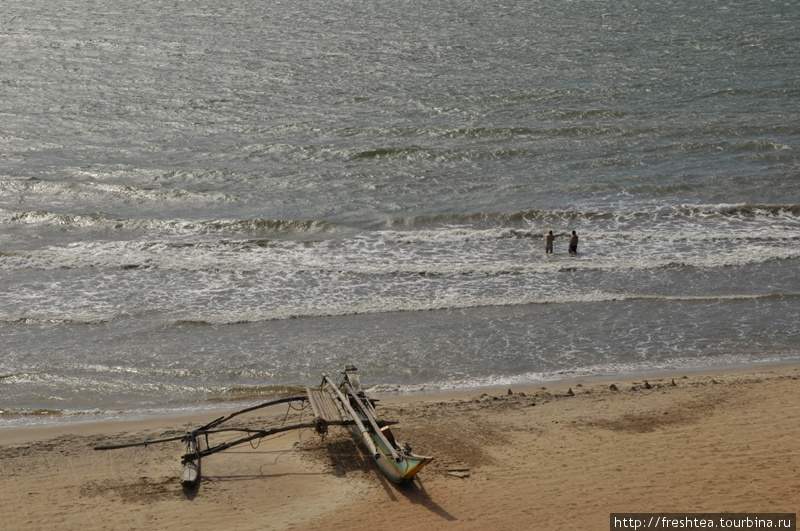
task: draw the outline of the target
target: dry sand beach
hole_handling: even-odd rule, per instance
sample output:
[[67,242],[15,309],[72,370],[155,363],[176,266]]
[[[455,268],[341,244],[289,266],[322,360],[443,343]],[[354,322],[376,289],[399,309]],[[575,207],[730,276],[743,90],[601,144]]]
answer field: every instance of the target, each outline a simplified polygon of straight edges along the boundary
[[[148,530],[161,529],[270,530],[402,528],[408,530],[608,530],[610,512],[797,512],[800,495],[800,366],[783,366],[701,374],[690,373],[631,380],[570,382],[563,384],[454,394],[382,399],[378,407],[383,418],[401,421],[394,433],[417,451],[437,458],[411,486],[400,488],[388,483],[363,455],[344,430],[332,428],[324,442],[310,431],[292,432],[206,458],[202,464],[203,480],[197,492],[185,493],[179,484],[181,444],[173,443],[105,452],[92,451],[95,445],[181,434],[190,420],[198,424],[209,418],[179,418],[0,431],[0,518],[3,530]],[[285,408],[241,419],[244,425],[267,425],[283,419]]]

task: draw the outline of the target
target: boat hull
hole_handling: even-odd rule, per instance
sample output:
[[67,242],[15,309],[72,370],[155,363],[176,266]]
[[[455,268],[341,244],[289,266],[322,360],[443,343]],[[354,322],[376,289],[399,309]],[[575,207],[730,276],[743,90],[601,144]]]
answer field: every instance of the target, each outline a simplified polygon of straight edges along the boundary
[[[434,457],[423,456],[419,456],[405,452],[401,452],[399,460],[395,460],[382,438],[378,437],[373,434],[367,434],[372,440],[378,452],[372,458],[383,473],[391,482],[398,484],[405,484],[411,482],[419,471],[432,461]],[[356,438],[362,441],[362,445],[367,452],[370,452],[369,447],[363,443],[362,434],[357,428],[352,428],[352,432]],[[395,448],[396,453],[399,450]]]
[[[337,400],[336,405],[342,420],[353,420],[352,432],[388,479],[397,484],[403,484],[412,481],[418,472],[434,459],[433,457],[414,455],[409,446],[398,444],[387,424],[381,425],[376,417],[373,400],[368,399],[362,390],[357,367],[348,364],[345,369],[343,383],[336,385],[327,374],[323,374],[323,380],[331,393],[331,398]],[[312,405],[316,412],[320,407]]]

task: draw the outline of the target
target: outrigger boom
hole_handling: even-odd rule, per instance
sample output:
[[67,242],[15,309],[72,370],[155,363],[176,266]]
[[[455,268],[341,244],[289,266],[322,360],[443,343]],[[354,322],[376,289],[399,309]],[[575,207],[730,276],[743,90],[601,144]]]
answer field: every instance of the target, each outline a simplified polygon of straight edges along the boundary
[[[313,429],[319,434],[325,436],[329,425],[348,426],[389,480],[399,484],[410,482],[422,468],[434,458],[413,454],[408,444],[401,448],[388,427],[398,422],[376,419],[373,400],[367,398],[361,388],[357,369],[352,364],[345,367],[343,382],[338,387],[327,374],[323,374],[323,382],[319,388],[306,388],[307,394],[272,400],[234,412],[211,421],[196,429],[190,427],[184,435],[127,443],[96,446],[94,450],[110,450],[177,441],[183,441],[187,452],[180,457],[184,467],[181,476],[181,484],[187,488],[194,488],[200,480],[200,463],[202,458],[228,449],[241,444],[284,432],[301,429]],[[230,427],[226,428],[220,426],[235,417],[255,410],[281,404],[290,404],[294,402],[309,403],[314,413],[314,420],[288,425],[258,429]],[[247,434],[235,440],[220,443],[212,446],[209,442],[210,436],[225,432],[242,432]],[[201,437],[205,439],[205,448],[201,450]]]

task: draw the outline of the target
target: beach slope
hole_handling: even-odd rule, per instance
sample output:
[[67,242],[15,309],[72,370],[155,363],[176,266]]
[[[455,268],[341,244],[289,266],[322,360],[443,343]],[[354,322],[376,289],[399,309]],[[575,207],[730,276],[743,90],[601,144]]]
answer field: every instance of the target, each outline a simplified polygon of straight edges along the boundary
[[[41,429],[0,430],[0,518],[6,531],[72,529],[174,530],[204,528],[221,530],[310,529],[346,530],[401,527],[405,530],[540,530],[608,529],[611,512],[796,512],[800,493],[800,367],[792,366],[599,382],[588,382],[407,398],[383,398],[378,406],[381,417],[401,422],[393,430],[398,439],[412,444],[416,452],[437,456],[410,487],[398,487],[387,482],[342,429],[332,428],[324,441],[310,431],[292,432],[205,458],[202,464],[203,479],[198,489],[184,492],[179,482],[181,444],[173,443],[113,451],[93,451],[96,445],[181,434],[190,420],[197,425],[209,419],[158,419],[129,423],[93,423]],[[282,420],[274,411],[240,420],[244,425],[271,425]]]

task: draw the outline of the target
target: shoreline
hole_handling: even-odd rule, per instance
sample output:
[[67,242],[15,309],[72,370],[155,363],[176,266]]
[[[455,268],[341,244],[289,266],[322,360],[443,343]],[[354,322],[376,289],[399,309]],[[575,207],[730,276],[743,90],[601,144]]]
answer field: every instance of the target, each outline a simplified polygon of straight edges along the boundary
[[[372,396],[386,400],[422,400],[468,395],[474,393],[490,393],[511,388],[523,390],[544,387],[560,387],[581,384],[612,383],[616,381],[678,377],[685,375],[701,375],[723,372],[743,372],[774,368],[800,366],[800,357],[749,363],[738,362],[721,365],[696,366],[685,368],[670,368],[636,371],[629,371],[613,374],[608,373],[566,376],[562,378],[544,379],[540,381],[509,384],[509,383],[472,387],[465,389],[426,389],[418,391],[372,391],[367,387],[366,391]],[[209,402],[200,402],[203,412],[191,413],[184,409],[171,411],[118,413],[116,418],[103,417],[97,418],[90,415],[58,416],[43,416],[41,420],[54,419],[38,424],[6,426],[0,421],[0,435],[7,436],[9,432],[21,430],[41,431],[45,434],[51,432],[56,433],[71,426],[129,424],[160,422],[171,422],[179,419],[196,422],[205,414],[209,418],[245,407],[259,403],[262,399],[230,400],[211,407]],[[30,418],[31,416],[20,416],[15,419]],[[264,396],[263,401],[273,399]],[[93,432],[90,428],[82,431]]]
[[[35,428],[12,428],[0,432],[0,493],[6,530],[76,528],[189,529],[201,521],[218,529],[352,529],[352,522],[340,517],[370,507],[370,527],[402,522],[405,530],[450,529],[605,529],[611,512],[793,512],[800,493],[796,445],[800,437],[800,364],[689,373],[548,384],[431,395],[380,397],[379,415],[400,422],[393,430],[400,441],[411,443],[416,451],[436,458],[409,487],[390,485],[344,430],[332,429],[324,441],[310,431],[290,432],[204,458],[200,488],[194,493],[184,493],[179,484],[181,443],[173,443],[102,452],[91,449],[100,444],[136,441],[182,433],[190,421],[198,425],[212,419],[212,415],[77,424]],[[241,423],[256,426],[281,422],[286,409],[248,414]]]

